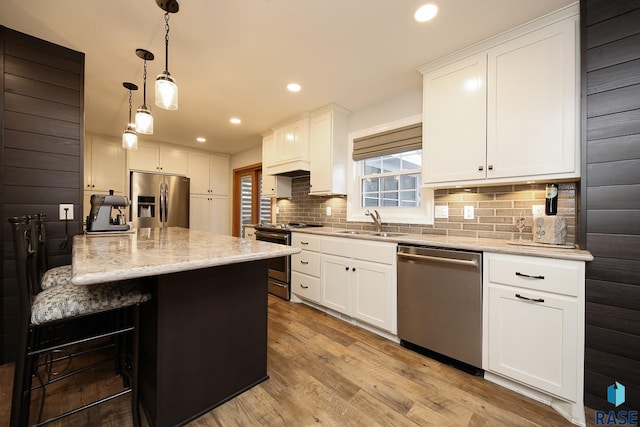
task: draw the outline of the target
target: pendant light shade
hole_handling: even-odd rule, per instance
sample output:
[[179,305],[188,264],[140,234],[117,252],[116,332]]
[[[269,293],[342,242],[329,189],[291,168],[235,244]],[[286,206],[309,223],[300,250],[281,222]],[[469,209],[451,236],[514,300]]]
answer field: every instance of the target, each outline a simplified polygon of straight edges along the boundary
[[155,105],[166,110],[174,110],[178,109],[178,88],[174,79],[170,74],[168,65],[169,61],[168,57],[169,51],[169,13],[178,13],[179,7],[177,0],[156,0],[157,5],[165,12],[164,16],[165,22],[165,69],[157,78],[155,84]]
[[146,134],[153,134],[153,117],[149,108],[146,103],[146,88],[147,66],[147,61],[150,61],[154,59],[154,54],[144,49],[137,49],[136,52],[137,56],[144,60],[143,85],[143,104],[137,109],[135,119],[135,129],[137,133]]
[[135,130],[135,125],[131,122],[132,102],[132,91],[138,90],[138,86],[132,83],[128,82],[124,82],[123,85],[128,90],[129,94],[129,111],[128,122],[123,134],[122,139],[122,144],[123,148],[130,150],[137,150],[137,145],[138,139]]

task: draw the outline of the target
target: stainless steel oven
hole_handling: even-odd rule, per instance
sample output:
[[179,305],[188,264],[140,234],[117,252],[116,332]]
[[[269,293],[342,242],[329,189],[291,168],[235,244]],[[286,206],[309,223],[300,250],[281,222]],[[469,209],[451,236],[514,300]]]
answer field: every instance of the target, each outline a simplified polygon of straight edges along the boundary
[[[285,257],[273,258],[269,260],[268,271],[268,292],[282,298],[286,300],[290,300],[290,278],[291,280],[290,255]],[[286,245],[291,245],[291,230],[298,228],[313,227],[320,226],[320,224],[291,223],[285,224],[260,224],[255,227],[256,231],[255,235],[257,240]]]
[[[269,259],[268,270],[269,278],[288,284],[290,281],[290,256],[283,257],[273,258]],[[291,236],[290,231],[284,233],[279,231],[276,232],[257,229],[256,234],[256,240],[257,240],[286,245],[290,245]]]

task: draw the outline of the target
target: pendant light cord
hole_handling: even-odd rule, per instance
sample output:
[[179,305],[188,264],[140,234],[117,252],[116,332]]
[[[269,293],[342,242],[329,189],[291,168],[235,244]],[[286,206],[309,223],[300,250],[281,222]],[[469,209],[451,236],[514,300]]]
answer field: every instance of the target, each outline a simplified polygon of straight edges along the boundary
[[166,30],[165,39],[165,72],[167,75],[169,74],[168,69],[168,62],[169,64],[168,55],[169,48],[168,50],[169,40],[169,29],[170,31],[169,22],[169,13],[165,11],[164,19],[165,17],[165,32]]
[[129,89],[129,120],[127,126],[129,126],[132,122],[132,118],[131,114],[132,110],[132,91],[133,90]]
[[147,109],[146,102],[146,89],[147,69],[147,61],[145,57],[144,61],[143,72],[143,104],[145,109]]

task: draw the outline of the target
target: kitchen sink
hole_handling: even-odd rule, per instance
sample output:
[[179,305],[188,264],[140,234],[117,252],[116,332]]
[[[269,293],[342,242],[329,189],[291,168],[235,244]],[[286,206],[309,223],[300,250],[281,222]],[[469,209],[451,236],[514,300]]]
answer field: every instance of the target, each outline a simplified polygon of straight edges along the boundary
[[365,235],[383,237],[392,237],[406,235],[406,233],[390,232],[383,232],[385,231],[377,232],[361,230],[341,230],[335,232],[341,234],[361,235]]

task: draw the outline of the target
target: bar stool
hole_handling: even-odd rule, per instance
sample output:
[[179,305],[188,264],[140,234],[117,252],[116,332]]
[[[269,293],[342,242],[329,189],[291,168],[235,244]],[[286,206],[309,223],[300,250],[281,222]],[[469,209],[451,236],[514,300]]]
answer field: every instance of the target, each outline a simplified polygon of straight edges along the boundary
[[71,264],[48,268],[48,258],[46,242],[46,214],[29,215],[30,220],[35,221],[38,238],[38,258],[39,278],[40,289],[43,290],[56,286],[70,283],[72,275],[72,268]]
[[[127,353],[125,345],[117,346],[122,365],[129,368],[123,370],[124,389],[111,395],[50,418],[37,424],[46,424],[126,394],[131,394],[132,414],[135,427],[140,425],[138,385],[139,313],[140,305],[152,297],[138,281],[127,281],[85,286],[65,284],[37,292],[38,268],[37,248],[39,244],[35,222],[26,217],[8,219],[12,230],[19,298],[19,326],[11,412],[11,427],[26,426],[29,422],[31,391],[42,387],[44,404],[45,387],[50,383],[43,381],[37,370],[39,357],[60,349],[108,337],[120,338],[127,335],[131,337],[131,354]],[[65,377],[87,370],[82,367],[65,375]],[[111,322],[93,323],[90,319],[107,319]],[[32,387],[32,380],[35,375],[41,385]],[[68,333],[70,329],[82,332]],[[78,327],[65,329],[69,325]]]

